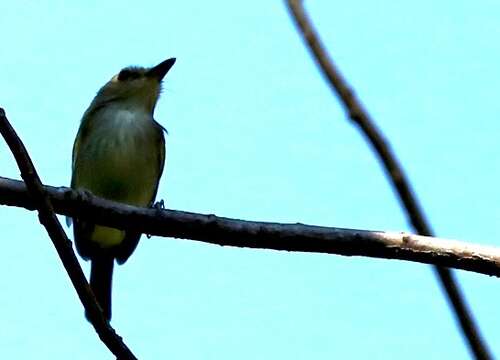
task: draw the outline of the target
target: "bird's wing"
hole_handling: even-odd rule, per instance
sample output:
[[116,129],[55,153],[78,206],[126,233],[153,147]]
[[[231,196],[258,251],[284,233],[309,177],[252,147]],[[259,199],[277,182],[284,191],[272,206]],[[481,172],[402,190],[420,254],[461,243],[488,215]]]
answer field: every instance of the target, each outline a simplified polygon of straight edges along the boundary
[[[74,241],[79,254],[86,260],[88,260],[92,252],[90,245],[91,244],[88,240],[94,228],[94,224],[87,223],[78,219],[74,218],[73,223]],[[78,161],[78,155],[83,143],[87,141],[90,123],[89,117],[84,115],[81,123],[73,146],[72,157],[72,169],[71,188],[76,189],[76,165]],[[67,218],[68,227],[72,220]]]
[[158,167],[158,173],[156,187],[153,194],[150,204],[150,206],[153,205],[154,200],[155,200],[159,184],[160,179],[162,175],[164,168],[166,156],[165,143],[165,139],[164,132],[167,133],[167,130],[157,122],[155,120],[153,124],[157,125],[160,130],[158,133],[159,141],[160,144],[159,155],[157,159]]
[[[141,233],[127,231],[124,239],[121,245],[117,248],[116,257],[118,264],[124,264],[127,260],[137,247],[139,240],[141,236]],[[157,125],[159,131],[157,133],[158,138],[154,139],[160,144],[158,151],[157,164],[157,175],[155,188],[150,201],[149,206],[152,206],[156,197],[159,185],[159,182],[164,169],[165,161],[165,140],[164,136],[163,131],[166,131],[161,125],[154,121],[155,125]]]

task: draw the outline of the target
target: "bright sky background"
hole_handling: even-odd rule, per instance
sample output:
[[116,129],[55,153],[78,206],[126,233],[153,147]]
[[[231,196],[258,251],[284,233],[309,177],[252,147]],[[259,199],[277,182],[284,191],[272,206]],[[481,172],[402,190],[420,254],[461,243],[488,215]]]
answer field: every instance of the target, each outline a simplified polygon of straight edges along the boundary
[[[69,185],[71,149],[81,116],[100,86],[123,67],[130,65],[151,66],[171,56],[178,61],[167,77],[155,118],[169,130],[167,163],[159,194],[169,208],[237,218],[383,230],[410,230],[374,156],[356,129],[349,123],[312,62],[281,1],[142,1],[130,2],[10,1],[1,5],[0,103],[27,147],[44,182],[56,186]],[[434,359],[470,359],[468,352],[429,266],[405,262],[220,247],[189,241],[145,237],[126,265],[115,268],[112,323],[140,359]],[[307,6],[334,58],[396,150],[439,236],[500,246],[499,164],[500,2],[496,1],[309,1]],[[78,299],[36,214],[21,209],[0,207],[3,258],[0,262],[0,358],[113,359],[85,319]],[[462,286],[494,353],[500,354],[499,280],[459,271]],[[4,143],[0,140],[0,176],[19,178],[17,166]]]

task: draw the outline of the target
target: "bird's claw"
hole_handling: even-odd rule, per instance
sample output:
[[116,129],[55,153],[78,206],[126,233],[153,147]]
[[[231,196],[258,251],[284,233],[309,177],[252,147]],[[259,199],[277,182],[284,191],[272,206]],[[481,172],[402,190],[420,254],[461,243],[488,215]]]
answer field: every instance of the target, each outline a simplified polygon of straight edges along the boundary
[[[92,198],[92,194],[89,190],[85,189],[73,189],[73,191],[68,191],[65,196],[65,197],[69,199],[73,198],[77,201],[85,203],[90,201],[91,196]],[[67,216],[66,219],[66,223],[69,228],[73,222],[73,218]]]
[[[165,203],[163,199],[161,199],[161,200],[157,202],[152,205],[152,208],[159,212],[165,209]],[[146,236],[148,239],[152,237],[152,235],[150,234],[146,234]]]
[[164,210],[165,208],[165,203],[163,199],[159,200],[161,201],[156,202],[153,206],[153,208],[154,208],[158,210]]
[[76,194],[76,198],[78,201],[87,202],[88,202],[93,195],[89,190],[85,189],[78,189],[74,190]]

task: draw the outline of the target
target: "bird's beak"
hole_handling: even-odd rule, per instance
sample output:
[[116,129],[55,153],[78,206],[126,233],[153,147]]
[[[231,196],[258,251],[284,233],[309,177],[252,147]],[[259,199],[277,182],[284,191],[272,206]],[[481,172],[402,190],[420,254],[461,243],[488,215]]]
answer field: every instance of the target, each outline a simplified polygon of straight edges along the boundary
[[174,64],[176,60],[176,58],[170,58],[153,67],[146,72],[146,75],[150,77],[154,78],[160,81],[164,78],[167,73]]

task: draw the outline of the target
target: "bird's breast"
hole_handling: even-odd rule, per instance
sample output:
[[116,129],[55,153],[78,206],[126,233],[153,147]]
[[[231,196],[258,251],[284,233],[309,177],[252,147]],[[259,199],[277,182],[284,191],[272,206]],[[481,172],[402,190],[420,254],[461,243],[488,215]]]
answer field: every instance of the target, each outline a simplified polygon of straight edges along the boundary
[[95,194],[109,199],[140,206],[148,206],[156,188],[159,175],[159,155],[163,146],[162,130],[154,121],[151,115],[144,112],[125,109],[110,108],[101,110],[94,121],[93,129],[89,133],[79,152],[75,170],[79,173],[77,177],[79,184],[76,186],[86,188]]

